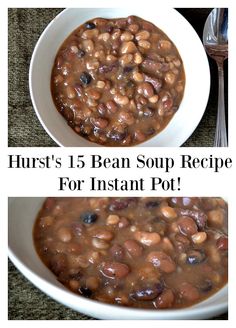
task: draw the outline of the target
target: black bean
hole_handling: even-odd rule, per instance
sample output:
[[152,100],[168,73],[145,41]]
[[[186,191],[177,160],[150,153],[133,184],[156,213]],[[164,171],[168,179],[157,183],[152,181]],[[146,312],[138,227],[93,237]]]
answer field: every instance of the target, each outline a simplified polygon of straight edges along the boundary
[[85,27],[86,29],[90,29],[91,30],[96,28],[96,25],[92,22],[87,22],[86,24],[85,22]]
[[90,74],[86,72],[83,72],[80,76],[80,80],[83,84],[87,85],[91,82],[92,78]]
[[189,264],[193,265],[201,263],[206,259],[206,256],[203,250],[191,250],[187,252],[187,254],[186,263]]
[[80,292],[82,296],[89,298],[92,296],[92,292],[89,288],[85,287],[80,287],[79,289],[79,293]]
[[131,72],[134,68],[135,67],[129,66],[125,66],[123,70],[123,73],[126,74]]
[[83,221],[83,222],[87,224],[91,224],[95,222],[96,221],[98,217],[96,213],[92,212],[85,212],[81,214],[80,217]]

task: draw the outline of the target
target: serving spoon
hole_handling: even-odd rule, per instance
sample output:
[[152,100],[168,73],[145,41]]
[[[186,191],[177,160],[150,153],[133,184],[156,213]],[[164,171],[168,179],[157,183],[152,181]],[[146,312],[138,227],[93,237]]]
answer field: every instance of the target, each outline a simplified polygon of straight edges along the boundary
[[216,61],[218,69],[218,83],[219,87],[218,94],[218,110],[217,117],[216,130],[214,142],[214,147],[228,147],[227,139],[225,117],[224,85],[224,74],[223,63],[226,58],[228,58],[228,9],[222,8],[214,8],[210,13],[206,21],[204,26],[203,37],[203,43],[207,53],[211,57]]

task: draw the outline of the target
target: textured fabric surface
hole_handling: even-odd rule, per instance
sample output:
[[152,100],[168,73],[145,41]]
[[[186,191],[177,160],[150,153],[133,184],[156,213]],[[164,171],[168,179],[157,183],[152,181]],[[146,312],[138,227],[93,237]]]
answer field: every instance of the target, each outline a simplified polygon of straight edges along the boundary
[[[9,9],[9,123],[9,138],[8,142],[9,146],[27,147],[44,146],[44,147],[57,146],[55,142],[51,139],[41,125],[34,112],[30,98],[28,86],[28,73],[31,56],[35,45],[40,35],[48,24],[62,9],[53,9],[49,8],[45,9]],[[203,118],[198,127],[193,134],[183,146],[212,146],[214,138],[216,120],[217,90],[217,76],[216,65],[211,59],[210,63],[212,74],[212,79],[211,92],[207,108]],[[201,37],[205,20],[210,10],[208,9],[178,9],[178,11],[186,17]]]
[[[85,315],[72,310],[58,303],[43,293],[29,282],[15,267],[9,259],[8,266],[8,302],[9,306],[8,311],[8,319],[11,320],[94,320],[94,318]],[[218,317],[212,319],[216,320],[228,320],[228,312]]]

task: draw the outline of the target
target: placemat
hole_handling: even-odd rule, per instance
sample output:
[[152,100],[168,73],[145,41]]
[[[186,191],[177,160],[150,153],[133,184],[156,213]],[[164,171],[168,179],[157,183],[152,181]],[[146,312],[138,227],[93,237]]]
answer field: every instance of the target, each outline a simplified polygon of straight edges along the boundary
[[[11,320],[96,320],[93,318],[85,315],[72,310],[60,304],[49,297],[38,289],[27,280],[15,267],[9,259],[8,264],[8,319]],[[228,312],[222,315],[211,319],[212,320],[228,320]]]
[[[49,147],[57,145],[48,135],[41,125],[33,109],[29,94],[28,81],[28,73],[31,56],[35,45],[39,37],[45,28],[50,22],[62,9],[49,8],[45,9],[39,8],[32,8],[24,9],[9,9],[9,72],[9,109],[8,132],[8,145],[14,147]],[[210,58],[210,65],[212,74],[211,79],[211,92],[207,108],[202,120],[196,130],[183,146],[187,147],[196,146],[202,146],[209,147],[213,145],[216,121],[217,95],[217,70],[216,65]],[[204,24],[210,9],[177,9],[193,26],[201,38]],[[225,87],[227,96],[227,62],[226,64]],[[189,40],[183,40],[183,42],[189,42]],[[193,64],[197,65],[197,61]],[[191,42],[189,46],[191,49]]]

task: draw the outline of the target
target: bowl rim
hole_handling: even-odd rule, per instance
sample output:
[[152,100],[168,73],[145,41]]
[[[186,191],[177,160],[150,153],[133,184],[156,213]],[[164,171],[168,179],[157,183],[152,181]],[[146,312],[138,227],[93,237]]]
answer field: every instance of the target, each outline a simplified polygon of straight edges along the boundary
[[[70,291],[63,286],[59,287],[51,283],[46,279],[38,275],[19,259],[9,245],[8,248],[8,255],[10,259],[15,266],[34,286],[53,299],[67,307],[71,308],[76,311],[91,315],[90,311],[84,311],[84,308],[89,309],[93,306],[96,306],[96,311],[102,314],[109,310],[115,315],[118,313],[124,317],[124,319],[142,319],[177,320],[182,319],[186,320],[195,319],[205,319],[210,318],[215,315],[219,315],[227,311],[228,307],[228,301],[217,304],[206,305],[198,308],[194,307],[205,302],[216,295],[216,293],[201,302],[189,307],[177,309],[167,309],[163,310],[155,309],[151,309],[133,308],[116,305],[85,298]],[[228,281],[218,292],[222,291],[222,289],[226,289],[228,299]],[[75,304],[79,304],[78,299],[84,304],[83,309],[79,309]],[[67,301],[69,297],[70,302]],[[39,256],[38,259],[40,261]]]
[[[107,8],[73,8],[69,7],[64,9],[54,17],[50,23],[46,27],[41,34],[34,48],[31,59],[30,63],[29,72],[29,86],[30,96],[33,106],[35,112],[42,126],[47,133],[56,144],[62,147],[68,147],[71,145],[65,145],[62,141],[58,140],[56,136],[50,131],[50,129],[44,121],[37,107],[33,89],[33,71],[36,55],[41,43],[48,31],[54,23],[58,18],[63,15],[70,10],[75,9],[112,9],[110,10],[120,9],[115,7]],[[167,144],[155,146],[156,145],[147,145],[151,140],[161,134],[167,127],[171,122],[174,117],[171,120],[164,129],[157,134],[151,138],[143,142],[129,147],[179,147],[190,138],[198,126],[205,112],[209,98],[210,92],[211,79],[210,70],[208,59],[206,53],[202,50],[202,55],[206,64],[204,81],[205,85],[205,96],[204,103],[205,108],[203,108],[195,121],[190,125],[192,126],[191,131],[177,140],[175,138],[174,145],[167,146]],[[188,25],[192,32],[195,36],[197,41],[200,42],[202,41],[193,27],[184,16],[179,13],[175,8],[167,8],[181,17]],[[87,141],[90,143],[86,146],[80,145],[78,141],[78,145],[74,145],[71,147],[110,147],[112,146],[101,145],[93,142]],[[182,103],[185,97],[185,91],[181,103]],[[201,49],[203,50],[203,44]],[[119,145],[117,147],[123,147]],[[163,9],[166,10],[166,8]],[[186,84],[185,87],[186,90]]]

